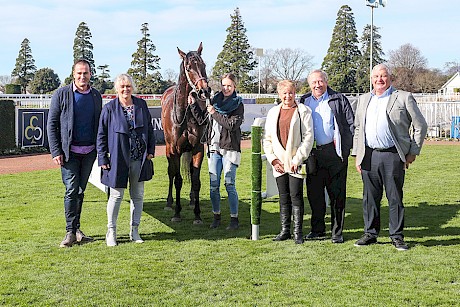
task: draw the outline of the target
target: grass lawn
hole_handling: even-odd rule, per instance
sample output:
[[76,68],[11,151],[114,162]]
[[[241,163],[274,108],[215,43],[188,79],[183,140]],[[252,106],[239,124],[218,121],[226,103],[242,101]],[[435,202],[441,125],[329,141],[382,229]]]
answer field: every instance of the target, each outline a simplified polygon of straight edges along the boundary
[[[385,198],[382,205],[383,227],[378,244],[359,248],[353,245],[363,232],[362,206],[362,182],[354,168],[354,158],[350,158],[345,225],[345,244],[333,244],[328,240],[295,245],[293,241],[273,242],[272,238],[279,232],[279,211],[277,197],[264,201],[259,241],[248,240],[250,233],[249,209],[251,197],[250,150],[244,150],[242,165],[237,172],[237,187],[240,197],[240,229],[232,232],[225,229],[230,220],[225,190],[222,191],[223,226],[216,230],[209,229],[212,217],[209,196],[207,165],[203,164],[201,202],[204,225],[192,225],[193,213],[187,202],[189,183],[185,184],[182,195],[184,220],[180,223],[169,222],[173,212],[164,210],[167,193],[167,163],[164,157],[155,158],[155,178],[146,184],[145,204],[140,231],[145,244],[129,243],[129,202],[123,202],[118,221],[119,246],[112,248],[105,246],[106,218],[106,195],[89,184],[87,189],[82,218],[82,231],[96,238],[95,242],[66,249],[57,247],[65,234],[63,203],[63,188],[59,170],[42,171],[0,176],[0,305],[93,306],[397,306],[454,306],[460,304],[460,161],[460,146],[427,145],[406,174],[405,192],[406,218],[405,237],[411,248],[408,252],[397,251],[390,243],[388,236],[388,208]],[[309,232],[310,210],[306,201],[303,233]]]

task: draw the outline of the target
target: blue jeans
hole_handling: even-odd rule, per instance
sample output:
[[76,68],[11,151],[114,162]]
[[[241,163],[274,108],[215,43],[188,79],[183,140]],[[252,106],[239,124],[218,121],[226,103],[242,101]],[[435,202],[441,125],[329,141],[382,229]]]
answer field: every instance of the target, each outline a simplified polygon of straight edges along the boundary
[[62,180],[66,189],[64,197],[64,205],[66,221],[66,232],[72,231],[74,234],[80,227],[80,219],[85,189],[92,169],[93,164],[96,158],[96,150],[94,150],[87,154],[78,154],[71,152],[70,153],[69,161],[65,162],[61,167]]
[[235,185],[236,174],[236,170],[238,166],[228,161],[222,156],[218,153],[211,153],[210,158],[209,164],[210,184],[210,195],[212,206],[213,213],[220,214],[220,184],[222,171],[224,171],[224,178],[226,190],[228,195],[228,199],[230,208],[230,214],[233,218],[238,216],[238,196]]

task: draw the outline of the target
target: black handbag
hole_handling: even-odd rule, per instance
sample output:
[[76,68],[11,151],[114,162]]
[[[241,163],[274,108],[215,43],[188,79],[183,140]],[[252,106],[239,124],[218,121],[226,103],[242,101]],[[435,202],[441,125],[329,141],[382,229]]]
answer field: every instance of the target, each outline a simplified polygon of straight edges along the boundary
[[303,162],[304,166],[306,169],[306,174],[309,175],[316,175],[317,171],[317,159],[315,154],[311,150],[309,157]]

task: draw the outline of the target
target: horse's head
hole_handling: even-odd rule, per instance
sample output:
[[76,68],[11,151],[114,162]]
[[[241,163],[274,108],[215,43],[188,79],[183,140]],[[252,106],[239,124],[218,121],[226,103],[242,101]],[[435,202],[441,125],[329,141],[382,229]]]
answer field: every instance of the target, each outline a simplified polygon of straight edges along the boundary
[[183,68],[186,77],[189,84],[192,89],[200,98],[204,100],[210,97],[211,91],[210,87],[208,85],[206,70],[206,66],[204,62],[201,57],[201,52],[203,48],[201,42],[197,51],[191,51],[186,54],[178,48],[178,52],[182,59],[182,63],[181,72]]

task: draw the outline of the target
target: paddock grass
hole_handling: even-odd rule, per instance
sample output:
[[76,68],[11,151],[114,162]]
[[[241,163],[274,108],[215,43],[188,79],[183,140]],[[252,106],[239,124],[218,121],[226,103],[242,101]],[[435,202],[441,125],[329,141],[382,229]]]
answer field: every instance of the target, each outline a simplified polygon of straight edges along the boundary
[[[223,226],[215,231],[208,228],[212,217],[210,208],[207,165],[203,164],[201,201],[204,225],[192,226],[193,214],[187,203],[189,184],[185,185],[182,195],[183,219],[181,223],[169,222],[173,212],[164,210],[167,191],[166,158],[155,157],[155,178],[146,184],[145,206],[140,231],[146,243],[136,244],[128,242],[129,222],[129,203],[123,202],[118,222],[119,246],[111,248],[105,246],[106,218],[106,195],[92,186],[88,186],[82,217],[82,230],[96,238],[95,242],[66,249],[57,247],[64,236],[63,191],[59,170],[41,171],[11,175],[0,175],[0,305],[97,306],[454,306],[460,303],[460,193],[459,188],[460,158],[458,146],[427,145],[407,173],[405,188],[406,221],[405,234],[411,249],[404,253],[393,248],[388,237],[388,207],[385,199],[382,206],[383,228],[378,244],[359,248],[352,245],[361,236],[363,226],[361,202],[362,184],[350,158],[347,213],[345,223],[345,244],[333,244],[328,240],[295,245],[293,241],[271,242],[280,229],[277,198],[265,200],[262,207],[261,241],[248,240],[250,233],[249,207],[251,194],[250,173],[250,150],[244,150],[242,165],[238,170],[237,187],[240,197],[240,229],[232,232],[225,230],[229,220],[228,204],[223,190]],[[307,202],[303,232],[309,231],[310,211]]]

